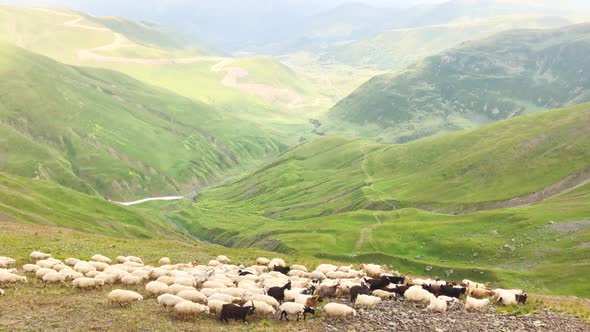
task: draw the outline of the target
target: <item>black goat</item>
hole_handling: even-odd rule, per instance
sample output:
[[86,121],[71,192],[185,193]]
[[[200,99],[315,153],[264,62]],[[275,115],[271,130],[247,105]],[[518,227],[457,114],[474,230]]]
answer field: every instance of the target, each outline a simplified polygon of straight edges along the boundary
[[398,277],[394,276],[388,276],[389,282],[395,284],[404,284],[405,282],[406,277],[402,276]]
[[402,297],[403,297],[405,293],[409,288],[411,286],[405,285],[402,285],[398,286],[392,290],[397,296]]
[[284,295],[285,290],[290,290],[291,288],[291,281],[288,281],[288,283],[281,287],[272,287],[268,289],[267,294],[267,295],[272,297],[276,299],[279,303],[283,301],[284,301],[285,293]]
[[425,291],[426,290],[434,295],[438,297],[440,294],[441,296],[441,286],[436,285],[424,284],[423,283],[422,287]]
[[291,269],[290,267],[283,267],[276,265],[275,265],[273,270],[277,272],[279,272],[285,275],[287,275]]
[[443,286],[440,287],[440,295],[443,295],[456,298],[459,299],[461,295],[466,293],[466,288],[464,287],[459,288],[457,287],[443,285]]
[[250,275],[254,274],[248,271],[239,270],[238,273],[239,271],[239,276],[242,276]]
[[237,319],[235,320],[242,319],[245,323],[247,315],[252,314],[256,311],[254,306],[244,306],[244,307],[234,304],[224,304],[222,307],[220,318],[221,321],[229,322],[227,318],[233,319]]
[[353,303],[355,302],[357,297],[362,294],[369,295],[370,293],[370,288],[364,283],[363,282],[360,286],[356,285],[350,288],[350,292],[351,302]]
[[527,301],[528,295],[525,293],[521,294],[515,294],[515,298],[518,304],[519,303],[526,304],[526,299]]
[[310,288],[304,289],[301,293],[301,294],[308,295],[313,295],[315,293],[316,287],[317,286],[313,285],[309,287]]
[[390,281],[388,276],[382,276],[378,279],[370,279],[364,278],[365,284],[366,282],[369,286],[371,291],[379,289],[382,289],[389,285]]

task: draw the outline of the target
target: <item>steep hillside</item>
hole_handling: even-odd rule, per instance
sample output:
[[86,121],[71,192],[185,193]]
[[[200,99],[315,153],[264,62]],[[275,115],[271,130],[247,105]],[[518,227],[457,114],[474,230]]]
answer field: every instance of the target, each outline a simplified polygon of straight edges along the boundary
[[337,44],[321,51],[321,62],[326,63],[336,62],[356,66],[360,66],[383,70],[400,70],[427,57],[447,50],[467,41],[485,38],[499,32],[513,29],[554,28],[564,26],[570,23],[567,19],[558,17],[519,17],[509,16],[473,21],[429,26],[417,28],[389,30],[370,37],[346,43]]
[[588,201],[590,197],[590,141],[587,134],[590,121],[590,103],[566,109],[543,112],[496,123],[479,129],[426,139],[403,145],[384,145],[362,140],[331,137],[314,140],[287,152],[257,171],[221,186],[201,193],[193,207],[171,214],[179,221],[211,241],[233,246],[253,246],[287,252],[300,252],[355,261],[370,257],[417,273],[432,265],[431,275],[443,275],[451,270],[459,277],[487,278],[498,282],[515,281],[526,287],[553,292],[547,288],[552,271],[563,271],[564,288],[554,293],[588,295],[589,290],[577,285],[589,263],[575,258],[588,256],[590,236]]
[[590,100],[590,80],[584,73],[590,66],[590,58],[586,55],[590,50],[590,24],[583,24],[550,30],[518,30],[502,33],[481,41],[467,43],[459,47],[426,59],[402,72],[376,76],[340,102],[329,113],[329,117],[336,122],[333,126],[338,132],[348,124],[356,126],[361,134],[379,137],[387,141],[402,142],[430,135],[467,128],[536,111],[581,103]]
[[86,193],[96,193],[114,199],[123,199],[189,191],[216,178],[221,178],[232,169],[279,152],[284,147],[268,134],[245,121],[236,119],[211,107],[144,84],[129,77],[112,71],[67,66],[2,42],[0,46],[0,75],[5,78],[0,81],[0,127],[3,150],[0,170],[32,178],[50,179],[64,185]]

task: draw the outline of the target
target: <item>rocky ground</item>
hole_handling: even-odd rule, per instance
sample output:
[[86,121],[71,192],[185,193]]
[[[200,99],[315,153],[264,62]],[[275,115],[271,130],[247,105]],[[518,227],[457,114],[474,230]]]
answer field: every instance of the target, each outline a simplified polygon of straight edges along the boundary
[[517,316],[496,313],[495,307],[491,306],[482,312],[465,311],[462,303],[456,303],[445,313],[435,313],[425,310],[424,306],[396,301],[387,301],[381,303],[378,307],[370,310],[357,310],[358,314],[356,317],[344,319],[331,319],[325,318],[322,327],[323,331],[420,331],[439,332],[462,331],[469,332],[473,331],[484,332],[548,331],[567,332],[590,331],[590,324],[577,317],[571,316],[550,311],[543,311],[534,314]]

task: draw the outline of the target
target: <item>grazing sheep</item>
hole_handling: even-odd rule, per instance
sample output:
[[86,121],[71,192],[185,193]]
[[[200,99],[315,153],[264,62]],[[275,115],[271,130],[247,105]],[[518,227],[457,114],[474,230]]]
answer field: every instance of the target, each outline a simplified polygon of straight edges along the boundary
[[80,262],[80,260],[75,258],[68,258],[66,259],[65,259],[64,263],[69,266],[73,267],[76,263]]
[[371,292],[371,295],[376,296],[382,299],[383,300],[390,299],[394,297],[395,297],[395,293],[386,291],[384,290],[375,290]]
[[208,300],[208,299],[205,295],[200,292],[196,290],[185,290],[178,293],[177,296],[189,301],[195,302],[196,303],[207,304]]
[[125,286],[127,287],[132,286],[137,286],[142,284],[146,279],[142,277],[139,277],[131,275],[128,275],[121,278],[121,283]]
[[107,264],[111,264],[112,262],[113,261],[109,258],[105,256],[98,254],[96,254],[91,257],[91,261],[103,263]]
[[526,294],[515,294],[512,292],[508,291],[505,291],[501,292],[498,298],[498,303],[500,303],[506,306],[510,305],[514,305],[520,303],[525,304],[528,297],[528,295]]
[[481,299],[481,300],[473,298],[469,296],[467,296],[465,305],[465,309],[468,310],[472,309],[479,310],[480,310],[484,308],[489,304],[489,299]]
[[246,306],[252,306],[256,308],[255,313],[255,315],[260,317],[265,316],[269,316],[274,315],[276,314],[276,310],[270,305],[265,302],[261,301],[254,301],[250,300],[252,301],[248,301],[243,305]]
[[159,259],[158,264],[161,265],[170,265],[171,263],[171,262],[170,258],[166,257],[163,257]]
[[327,303],[329,304],[325,305],[323,309],[327,317],[337,317],[356,316],[357,314],[356,310],[346,305],[338,303]]
[[215,314],[220,314],[223,306],[224,304],[228,304],[229,303],[219,300],[209,300],[207,303],[208,308],[209,306],[210,312],[210,313]]
[[258,257],[256,261],[256,265],[264,266],[268,266],[270,262],[270,260],[266,258],[262,257]]
[[210,311],[209,307],[201,304],[194,303],[190,301],[184,301],[177,303],[174,307],[174,311],[175,315],[185,318],[190,317],[194,317],[204,313],[208,314]]
[[157,278],[157,281],[160,282],[164,283],[168,285],[171,285],[175,283],[176,278],[171,276],[161,276]]
[[187,290],[197,290],[193,287],[175,284],[173,284],[169,286],[167,290],[167,293],[171,294],[176,295],[182,291]]
[[363,308],[371,308],[377,306],[381,301],[382,300],[378,297],[369,295],[362,294],[357,297],[357,298],[355,302],[355,306]]
[[439,312],[445,312],[447,309],[447,303],[445,300],[438,298],[431,298],[430,301],[429,306],[428,304],[427,309],[432,311]]
[[0,256],[0,268],[8,268],[16,263],[16,261],[10,257]]
[[52,267],[60,263],[56,260],[51,260],[47,259],[49,260],[40,260],[36,262],[36,266],[37,265],[43,268],[54,268]]
[[274,298],[268,295],[258,294],[256,294],[251,297],[252,300],[265,302],[270,305],[274,307],[274,308],[278,308],[279,306],[279,302]]
[[315,270],[310,273],[310,278],[313,279],[319,280],[323,280],[327,279],[326,275],[323,272]]
[[456,302],[460,302],[459,301],[457,298],[453,297],[451,297],[443,295],[439,295],[437,298],[445,301],[446,303],[447,301],[447,305],[449,305]]
[[284,318],[289,322],[288,315],[295,315],[297,318],[298,322],[302,314],[305,321],[306,317],[305,313],[309,313],[315,316],[315,311],[313,308],[302,305],[304,304],[287,302],[282,304],[279,308],[280,312],[280,321]]
[[80,261],[82,262],[78,262],[73,268],[76,272],[79,272],[85,274],[91,271],[96,270],[96,268],[89,264],[90,263]]
[[31,261],[36,261],[50,258],[52,257],[51,254],[48,254],[37,251],[32,251],[29,256]]
[[218,300],[223,301],[229,303],[241,303],[241,298],[231,296],[226,294],[217,293],[208,297],[208,300]]
[[87,264],[91,266],[98,271],[103,271],[109,267],[109,264],[102,262],[98,262],[92,261]]
[[372,264],[361,264],[360,269],[364,271],[366,275],[372,278],[380,278],[381,274],[385,272],[380,265]]
[[467,294],[471,296],[472,297],[480,299],[484,298],[488,298],[494,296],[495,294],[493,290],[491,290],[483,288],[469,288],[467,292]]
[[40,269],[41,267],[35,264],[26,264],[22,266],[24,267],[23,268],[24,272],[29,273],[33,273]]
[[139,264],[144,265],[144,264],[143,260],[139,257],[135,256],[127,256],[126,258],[126,262],[131,262]]
[[44,281],[45,286],[49,283],[61,283],[67,286],[66,282],[67,278],[67,275],[63,273],[57,272],[54,272],[46,274],[42,277],[43,283]]
[[224,283],[217,281],[208,280],[201,285],[201,288],[226,288],[228,287]]
[[220,320],[222,321],[229,322],[228,318],[229,319],[242,319],[245,324],[247,315],[251,315],[255,313],[255,306],[241,306],[234,304],[224,304],[221,309]]
[[299,294],[294,298],[294,302],[302,304],[307,307],[315,307],[319,301],[319,297],[317,296],[307,295],[303,294]]
[[118,278],[116,275],[114,275],[106,273],[103,272],[95,276],[94,279],[99,280],[100,280],[106,285],[113,285],[117,282]]
[[291,269],[287,274],[289,276],[293,277],[293,276],[301,278],[306,278],[310,275],[308,274],[310,273],[299,270],[295,270]]
[[268,265],[268,268],[272,270],[277,266],[281,267],[285,267],[287,266],[284,260],[279,258],[274,258],[272,259],[271,259]]
[[151,296],[158,296],[163,294],[167,292],[168,288],[168,285],[164,283],[157,281],[152,281],[148,283],[147,283],[145,287],[146,292]]
[[122,306],[129,304],[136,301],[142,301],[143,297],[139,294],[133,291],[117,289],[118,290],[113,290],[107,295],[109,303],[116,303]]
[[166,309],[168,309],[168,307],[173,307],[178,303],[182,302],[186,300],[178,296],[170,294],[163,294],[157,297],[157,303],[161,305]]
[[340,271],[330,271],[326,273],[326,277],[330,279],[339,279],[346,278],[348,275],[348,273]]
[[193,287],[197,285],[196,284],[195,280],[191,277],[176,277],[175,281],[174,283],[176,284]]
[[415,302],[430,302],[431,299],[436,297],[434,295],[426,290],[425,290],[420,286],[411,286],[404,294],[404,299],[408,301]]
[[218,256],[217,256],[216,260],[223,264],[228,264],[230,263],[230,259],[226,256],[224,255],[220,255]]
[[216,260],[211,260],[208,262],[208,266],[212,267],[216,267],[221,265],[222,263]]
[[350,298],[352,303],[354,303],[355,302],[358,295],[363,295],[361,294],[367,295],[370,293],[370,289],[366,284],[362,283],[361,285],[356,285],[350,288]]
[[467,279],[463,279],[465,280],[462,280],[461,285],[467,288],[486,288],[488,287],[484,284],[478,283]]
[[87,289],[91,289],[100,287],[104,285],[104,281],[95,279],[92,278],[83,277],[81,278],[74,279],[72,283],[74,288]]
[[27,278],[16,274],[5,272],[0,272],[0,285],[13,284],[13,285],[20,282],[22,283],[26,283],[27,282]]
[[325,275],[329,272],[337,271],[339,267],[332,264],[321,264],[317,266],[315,270],[316,271],[320,272]]
[[291,270],[295,270],[299,271],[308,272],[307,268],[306,267],[302,265],[295,264],[291,266]]
[[371,279],[363,278],[364,282],[368,285],[369,285],[371,291],[379,289],[382,289],[388,286],[390,282],[388,276],[381,276],[380,278],[376,279]]

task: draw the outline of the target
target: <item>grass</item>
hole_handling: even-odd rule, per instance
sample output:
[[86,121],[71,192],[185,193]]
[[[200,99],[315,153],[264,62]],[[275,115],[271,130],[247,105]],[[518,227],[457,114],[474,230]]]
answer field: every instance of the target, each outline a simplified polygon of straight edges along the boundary
[[[406,145],[385,145],[363,140],[329,137],[307,142],[289,151],[257,170],[220,186],[200,193],[192,207],[181,208],[169,215],[209,241],[236,247],[256,247],[288,253],[299,253],[353,262],[374,261],[391,265],[403,272],[421,275],[427,266],[431,266],[430,276],[450,276],[454,279],[469,278],[549,294],[590,296],[590,289],[583,281],[590,265],[589,256],[590,227],[576,226],[578,221],[589,220],[590,183],[530,206],[490,205],[490,201],[499,201],[541,190],[587,167],[590,149],[584,135],[590,114],[590,104],[544,112],[500,122],[474,130],[421,140]],[[550,287],[559,281],[560,288]]]
[[[586,48],[588,44],[588,25],[578,25],[559,29],[508,31],[480,41],[465,43],[455,48],[427,58],[402,71],[375,76],[348,96],[337,103],[322,120],[328,124],[322,129],[329,133],[357,134],[389,142],[403,143],[425,137],[474,127],[511,117],[590,101],[589,81],[576,72],[589,65],[588,59],[575,50]],[[543,60],[548,58],[554,59],[551,63]],[[565,48],[572,52],[559,52]]]

